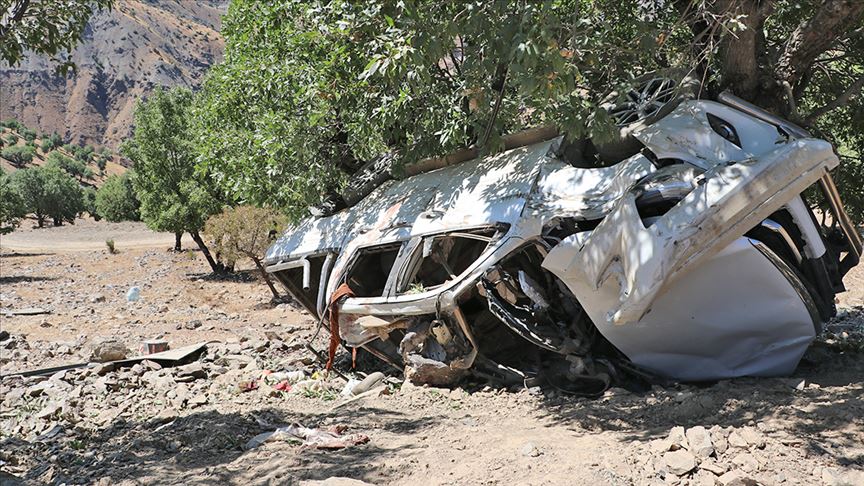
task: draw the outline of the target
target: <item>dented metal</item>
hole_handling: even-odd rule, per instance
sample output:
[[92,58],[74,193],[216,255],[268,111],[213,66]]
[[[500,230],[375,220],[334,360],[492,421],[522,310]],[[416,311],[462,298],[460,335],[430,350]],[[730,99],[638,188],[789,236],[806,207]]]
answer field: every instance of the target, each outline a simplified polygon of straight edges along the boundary
[[[510,383],[555,375],[554,386],[608,385],[615,363],[632,372],[634,364],[673,378],[691,380],[790,373],[826,317],[832,314],[839,253],[860,256],[860,239],[850,238],[847,250],[829,244],[800,195],[807,187],[825,180],[838,162],[830,143],[792,133],[768,119],[711,101],[686,101],[658,122],[633,132],[646,150],[609,167],[581,168],[558,158],[559,138],[384,183],[356,205],[327,218],[311,218],[290,229],[266,252],[265,264],[312,313],[323,317],[330,294],[344,282],[358,294],[338,303],[340,336],[349,347],[362,347],[394,365],[405,366],[407,377],[435,384],[448,384],[469,374]],[[831,201],[841,223],[845,215],[836,196]]]

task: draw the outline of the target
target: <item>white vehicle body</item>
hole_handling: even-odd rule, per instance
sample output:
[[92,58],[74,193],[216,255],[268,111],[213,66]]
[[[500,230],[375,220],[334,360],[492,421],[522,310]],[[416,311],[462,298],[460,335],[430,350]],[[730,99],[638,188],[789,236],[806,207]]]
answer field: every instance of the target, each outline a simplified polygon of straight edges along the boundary
[[[648,150],[608,167],[577,168],[555,156],[562,140],[558,138],[383,184],[356,205],[326,218],[311,218],[290,229],[266,252],[265,265],[312,314],[324,318],[337,287],[346,282],[356,295],[337,300],[340,334],[348,346],[362,347],[397,366],[431,367],[429,382],[447,383],[474,369],[483,376],[534,376],[550,370],[530,364],[548,354],[567,360],[569,374],[591,373],[591,347],[604,339],[635,364],[656,373],[680,380],[705,380],[747,375],[789,374],[833,310],[833,293],[842,290],[842,268],[856,264],[861,242],[848,234],[846,249],[855,259],[839,263],[839,249],[830,246],[800,196],[806,188],[826,179],[839,160],[828,142],[786,133],[766,119],[711,101],[686,101],[662,119],[634,134]],[[712,125],[718,118],[734,137]],[[542,351],[524,351],[526,340]]]

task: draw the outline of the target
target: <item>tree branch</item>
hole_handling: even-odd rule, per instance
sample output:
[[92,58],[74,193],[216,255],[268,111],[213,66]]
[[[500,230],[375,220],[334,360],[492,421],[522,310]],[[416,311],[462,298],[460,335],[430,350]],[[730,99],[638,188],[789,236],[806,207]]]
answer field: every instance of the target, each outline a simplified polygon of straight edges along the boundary
[[[778,82],[786,81],[792,86],[797,86],[818,56],[830,48],[838,39],[841,35],[857,26],[864,18],[864,3],[860,0],[825,0],[812,18],[804,22],[793,31],[783,48],[778,58],[775,69],[775,77]],[[798,93],[804,90],[797,89]]]
[[819,108],[812,111],[805,121],[807,125],[811,125],[820,117],[833,110],[846,105],[856,96],[861,94],[862,90],[864,90],[864,74],[855,81],[837,98],[831,102]]

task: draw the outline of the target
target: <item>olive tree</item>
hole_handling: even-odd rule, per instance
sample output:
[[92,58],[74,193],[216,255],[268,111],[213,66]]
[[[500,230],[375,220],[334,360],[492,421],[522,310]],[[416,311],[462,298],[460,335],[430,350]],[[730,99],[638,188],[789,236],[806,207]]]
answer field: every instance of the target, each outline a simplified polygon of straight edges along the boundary
[[16,187],[14,187],[9,176],[0,169],[0,234],[6,234],[14,230],[18,225],[20,221],[26,214],[24,203]]
[[139,204],[134,191],[129,173],[120,176],[114,175],[108,177],[102,186],[96,191],[95,200],[95,210],[99,216],[113,222],[126,221],[134,221],[139,219]]
[[24,210],[35,215],[39,228],[43,227],[46,219],[51,218],[55,226],[61,226],[64,221],[73,223],[76,215],[84,209],[83,192],[77,181],[57,167],[35,167],[16,171],[12,177],[12,185],[20,196],[22,201]]
[[31,147],[25,146],[11,146],[3,148],[0,154],[4,158],[17,167],[22,167],[31,162],[36,152]]

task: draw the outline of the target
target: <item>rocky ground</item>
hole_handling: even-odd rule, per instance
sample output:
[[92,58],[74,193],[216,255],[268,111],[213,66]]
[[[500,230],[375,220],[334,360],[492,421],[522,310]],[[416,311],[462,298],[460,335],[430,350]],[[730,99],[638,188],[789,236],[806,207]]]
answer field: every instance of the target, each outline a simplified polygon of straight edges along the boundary
[[[0,328],[10,336],[0,336],[0,484],[316,484],[477,484],[864,484],[864,331],[861,284],[841,298],[841,315],[811,348],[793,377],[729,380],[711,384],[658,386],[642,394],[614,388],[597,400],[573,398],[545,389],[499,390],[474,382],[452,390],[403,385],[400,375],[361,357],[355,372],[346,353],[339,358],[340,374],[325,375],[316,353],[326,348],[326,333],[315,335],[315,322],[288,303],[273,302],[266,287],[249,271],[228,279],[213,279],[199,254],[166,252],[174,238],[163,235],[164,246],[138,249],[133,241],[117,255],[79,245],[77,251],[34,251],[35,244],[11,250],[4,236],[0,261]],[[167,340],[173,348],[207,341],[203,353],[176,367],[147,360],[116,369],[100,365],[23,378],[16,371],[90,361],[93,356],[112,352],[135,355],[144,339]],[[386,371],[385,379],[374,373],[363,394],[343,395],[348,379],[352,385],[372,371]],[[36,307],[51,313],[27,316],[3,314],[10,310]],[[140,288],[140,301],[127,302],[126,293],[133,285]],[[61,229],[51,233],[63,241],[74,239]],[[34,242],[47,233],[30,232]],[[849,281],[861,283],[860,269]]]

